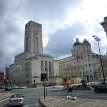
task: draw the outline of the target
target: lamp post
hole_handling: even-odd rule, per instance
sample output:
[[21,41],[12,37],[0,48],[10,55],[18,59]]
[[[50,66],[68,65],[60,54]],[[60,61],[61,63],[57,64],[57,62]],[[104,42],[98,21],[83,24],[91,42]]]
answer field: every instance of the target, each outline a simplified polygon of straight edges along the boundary
[[104,85],[105,83],[105,78],[103,66],[102,61],[100,48],[99,44],[100,38],[98,36],[94,35],[93,34],[93,38],[98,42],[98,45],[100,57],[101,66],[103,75]]

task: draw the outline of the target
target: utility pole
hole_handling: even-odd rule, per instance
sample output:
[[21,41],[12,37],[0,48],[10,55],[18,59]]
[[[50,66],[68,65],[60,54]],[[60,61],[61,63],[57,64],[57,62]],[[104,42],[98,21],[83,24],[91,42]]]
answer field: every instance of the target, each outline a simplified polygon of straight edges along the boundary
[[101,55],[100,46],[99,44],[100,38],[95,35],[93,35],[93,37],[98,43],[99,52],[100,56],[100,60],[102,71],[104,83],[105,85],[105,76],[103,66]]

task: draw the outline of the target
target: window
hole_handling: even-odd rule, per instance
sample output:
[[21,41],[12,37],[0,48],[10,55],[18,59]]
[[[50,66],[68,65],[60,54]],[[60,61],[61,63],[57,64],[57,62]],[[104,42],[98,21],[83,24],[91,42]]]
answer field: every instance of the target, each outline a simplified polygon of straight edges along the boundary
[[89,67],[91,67],[91,64],[89,64]]
[[38,37],[36,37],[36,44],[37,54],[38,52]]
[[90,62],[90,59],[87,60]]
[[43,61],[41,61],[41,73],[45,72],[44,71]]
[[49,62],[49,72],[51,72],[51,62]]
[[26,64],[26,71],[30,71],[31,69],[31,64],[32,63],[28,62]]
[[26,52],[28,52],[28,37],[26,37]]
[[45,71],[47,71],[48,70],[47,65],[47,61],[45,61]]
[[29,73],[26,73],[26,77],[29,77]]

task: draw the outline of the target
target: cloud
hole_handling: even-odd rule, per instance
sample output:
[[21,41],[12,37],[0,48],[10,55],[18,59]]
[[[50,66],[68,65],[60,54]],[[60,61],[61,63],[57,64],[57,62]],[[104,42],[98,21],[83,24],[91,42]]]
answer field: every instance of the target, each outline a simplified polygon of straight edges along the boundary
[[52,19],[56,20],[64,18],[66,16],[66,12],[68,8],[68,7],[72,7],[72,8],[76,6],[78,6],[78,3],[79,5],[82,1],[80,3],[80,0],[74,0],[76,1],[72,0],[66,0],[68,1],[64,0],[53,0],[55,1],[45,0],[46,1],[42,0],[27,0],[23,2],[21,0],[21,4],[23,4],[19,7],[22,7],[18,10],[22,13],[27,14],[27,16],[29,15],[35,17],[36,15],[37,20],[39,17],[39,21],[41,19],[50,19],[48,20]]
[[[69,1],[63,0],[58,0],[60,1],[54,0],[55,1],[45,0],[24,0],[25,1],[19,0],[15,1],[13,0],[9,1],[5,0],[1,0],[0,3],[0,15],[3,17],[0,17],[1,24],[0,29],[1,29],[0,36],[0,44],[1,42],[0,49],[0,65],[6,65],[10,64],[9,61],[12,62],[14,58],[15,55],[21,52],[23,52],[24,38],[24,27],[26,23],[30,20],[32,20],[40,23],[44,26],[43,29],[43,37],[44,39],[46,36],[46,44],[48,40],[49,40],[49,35],[52,33],[56,32],[56,30],[61,29],[64,25],[63,20],[65,20],[65,17],[69,8],[70,7],[74,8],[74,7],[79,5],[81,2],[78,0],[72,1],[74,0],[67,0]],[[45,47],[46,45],[45,43]],[[8,62],[7,60],[8,58]]]
[[46,1],[42,0],[24,0],[26,1],[18,0],[17,1],[11,0],[12,1],[3,0],[4,5],[6,12],[11,13],[9,14],[15,13],[19,13],[25,18],[30,19],[28,18],[33,19],[37,19],[37,21],[39,20],[40,22],[41,18],[43,21],[43,19],[47,20],[50,19],[48,20],[53,19],[55,20],[62,19],[60,20],[64,19],[65,19],[65,18],[67,14],[66,14],[70,6],[73,10],[74,7],[79,5],[83,0],[79,1],[81,0],[66,0],[68,1],[64,0],[53,0],[55,1],[45,0]]
[[[88,35],[94,35],[92,34],[100,35],[102,31],[103,32],[104,32],[103,28],[99,24],[106,15],[106,6],[106,0],[94,0],[96,1],[90,0],[40,0],[0,0],[0,20],[1,24],[0,29],[0,67],[1,65],[5,66],[10,65],[12,61],[13,63],[14,56],[23,52],[24,44],[24,27],[26,23],[30,20],[37,22],[41,24],[42,24],[43,30],[43,37],[44,51],[47,53],[51,54],[56,58],[60,57],[61,56],[71,55],[71,49],[74,42],[78,36],[81,41],[85,38],[91,40],[91,43],[93,43],[92,38],[91,36]],[[106,41],[104,40],[103,44],[100,46],[103,46]],[[102,35],[102,39],[104,38]],[[96,47],[93,49],[97,49]]]
[[83,25],[79,22],[78,21],[76,22],[71,26],[69,26],[64,29],[60,29],[55,32],[50,38],[46,48],[45,47],[45,52],[46,52],[52,55],[56,58],[68,55],[71,55],[71,49],[75,41],[76,37],[76,35],[81,35],[86,34],[87,30],[85,29],[84,25]]

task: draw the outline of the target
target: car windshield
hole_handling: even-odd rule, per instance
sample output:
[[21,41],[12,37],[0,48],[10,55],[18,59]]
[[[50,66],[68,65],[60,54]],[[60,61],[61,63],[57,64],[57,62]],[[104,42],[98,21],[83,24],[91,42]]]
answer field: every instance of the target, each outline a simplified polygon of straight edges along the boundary
[[9,98],[14,98],[16,96],[14,95],[13,95]]
[[15,98],[22,97],[22,95],[18,94],[14,94],[16,95],[12,95],[11,98]]

